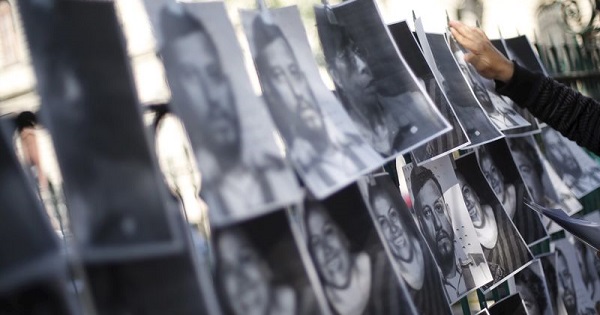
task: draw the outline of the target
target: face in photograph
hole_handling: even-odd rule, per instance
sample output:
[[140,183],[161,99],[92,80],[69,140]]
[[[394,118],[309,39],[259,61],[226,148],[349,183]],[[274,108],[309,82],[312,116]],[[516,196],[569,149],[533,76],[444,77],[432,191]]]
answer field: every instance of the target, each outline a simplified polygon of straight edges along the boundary
[[545,202],[545,196],[542,178],[544,172],[543,167],[535,149],[526,139],[519,139],[517,140],[509,140],[509,144],[515,163],[517,166],[524,182],[528,189],[534,201],[544,204]]
[[379,225],[385,237],[394,258],[400,261],[410,263],[415,259],[415,247],[418,241],[409,231],[405,223],[401,219],[399,211],[394,205],[387,194],[378,191],[371,195],[371,204]]
[[307,229],[309,233],[309,248],[318,271],[325,285],[340,289],[349,287],[350,282],[352,264],[348,241],[346,237],[335,223],[331,219],[325,210],[321,207],[315,206],[307,213]]
[[437,179],[429,169],[422,167],[414,167],[411,173],[411,185],[414,197],[414,207],[417,220],[426,239],[444,274],[447,275],[456,269],[454,241],[454,233],[449,212],[448,206],[444,198],[442,189]]
[[548,160],[554,165],[557,172],[561,173],[561,176],[566,173],[576,178],[582,175],[582,171],[576,159],[573,155],[567,144],[563,142],[557,132],[550,131],[543,134],[544,140],[546,144],[546,151]]
[[465,179],[463,175],[457,172],[456,174],[461,190],[462,195],[470,217],[479,239],[482,245],[486,248],[493,248],[496,243],[498,235],[498,227],[496,221],[495,215],[492,208],[489,204],[484,204],[478,194],[469,183]]
[[270,270],[267,264],[255,249],[248,241],[245,236],[240,230],[232,229],[219,233],[216,244],[218,253],[218,275],[220,287],[233,313],[237,315],[249,314],[256,315],[270,314],[270,309],[273,303],[272,298],[272,288],[270,283],[272,275]]
[[310,140],[314,144],[318,144],[320,139],[327,139],[325,124],[315,98],[314,94],[304,73],[300,66],[291,46],[277,25],[266,23],[259,14],[253,21],[253,31],[254,43],[257,53],[256,63],[264,93],[275,119],[277,125],[287,139],[293,139],[295,135]]
[[504,207],[510,218],[514,217],[517,207],[517,202],[518,202],[514,185],[505,182],[504,176],[492,158],[489,151],[484,147],[480,147],[478,150],[478,161],[482,172],[488,183]]
[[176,61],[176,84],[172,84],[171,88],[187,102],[195,112],[195,118],[207,136],[203,137],[203,141],[213,154],[220,157],[216,161],[225,162],[235,157],[239,158],[240,150],[240,124],[235,100],[230,81],[223,69],[222,63],[214,42],[202,24],[196,19],[184,12],[174,12],[166,7],[162,15],[165,34],[169,38],[169,42],[163,49],[161,53],[174,56],[168,59]]
[[531,270],[529,269],[524,269],[514,277],[517,290],[521,296],[528,314],[531,315],[544,315],[545,311],[548,306],[548,302],[546,298],[545,289],[545,285],[542,279]]
[[561,292],[561,298],[566,310],[569,315],[577,314],[577,295],[575,290],[574,281],[565,256],[560,250],[556,250],[556,270],[558,277],[559,288],[559,292]]
[[313,203],[306,209],[305,218],[308,240],[309,251],[322,283],[325,295],[331,306],[337,314],[362,314],[369,304],[372,284],[371,261],[367,253],[360,251],[354,253],[350,251],[350,243],[347,237],[337,224],[333,221],[329,214],[321,204]]

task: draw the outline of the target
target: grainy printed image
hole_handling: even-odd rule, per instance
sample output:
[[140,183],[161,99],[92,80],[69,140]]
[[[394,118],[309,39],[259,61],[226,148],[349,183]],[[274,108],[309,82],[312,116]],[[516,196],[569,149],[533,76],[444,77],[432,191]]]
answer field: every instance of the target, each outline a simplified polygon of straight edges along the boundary
[[325,198],[355,180],[360,176],[380,166],[384,163],[382,158],[362,137],[340,103],[322,82],[297,7],[286,7],[263,12],[253,11],[241,11],[241,18],[258,73],[263,92],[272,117],[287,147],[288,155],[302,180],[312,194],[318,198]]
[[424,238],[414,221],[410,210],[404,202],[398,189],[387,174],[383,174],[370,179],[364,178],[360,183],[362,193],[369,206],[372,217],[380,231],[389,250],[391,262],[396,271],[404,281],[410,293],[414,304],[419,314],[451,314],[440,272],[433,256]]
[[202,178],[201,196],[208,205],[211,224],[219,226],[258,215],[298,201],[301,197],[299,186],[291,167],[284,158],[274,136],[275,128],[264,103],[255,95],[244,66],[242,53],[233,28],[229,20],[223,3],[170,3],[162,7],[155,26],[163,39],[159,52],[164,63],[172,97],[172,108],[185,125]]
[[494,279],[493,283],[483,288],[488,291],[528,264],[533,258],[526,244],[495,194],[487,183],[485,178],[479,169],[475,154],[469,154],[456,160],[456,173],[466,207],[491,270]]
[[453,109],[450,105],[444,93],[436,80],[432,70],[428,64],[412,32],[406,22],[399,22],[389,26],[390,31],[402,55],[414,73],[418,80],[425,88],[430,97],[444,117],[449,121],[453,129],[445,134],[438,137],[415,149],[411,153],[413,158],[419,165],[429,160],[444,156],[453,151],[457,150],[470,144],[469,140]]
[[428,96],[424,89],[417,84],[416,78],[398,51],[392,38],[378,11],[376,3],[372,0],[351,0],[331,7],[331,13],[335,15],[336,25],[329,20],[324,7],[316,7],[317,26],[322,44],[329,73],[333,79],[344,106],[367,141],[385,158],[405,153],[448,130],[448,125]]
[[404,281],[394,275],[394,270],[365,203],[357,186],[352,185],[331,196],[323,202],[308,200],[305,204],[303,219],[306,240],[309,251],[323,288],[325,296],[334,314],[421,314],[416,311]]
[[445,157],[427,163],[422,166],[406,165],[403,170],[408,181],[408,185],[413,203],[413,215],[432,252],[442,272],[445,288],[451,302],[455,302],[469,292],[494,280],[473,224],[463,198],[461,190],[449,157]]
[[526,207],[524,203],[525,198],[528,198],[528,192],[521,176],[509,149],[505,138],[492,143],[479,147],[476,154],[480,168],[488,183],[502,204],[505,210],[517,228],[522,237],[529,246],[540,242],[548,237],[547,233],[539,215],[534,211]]

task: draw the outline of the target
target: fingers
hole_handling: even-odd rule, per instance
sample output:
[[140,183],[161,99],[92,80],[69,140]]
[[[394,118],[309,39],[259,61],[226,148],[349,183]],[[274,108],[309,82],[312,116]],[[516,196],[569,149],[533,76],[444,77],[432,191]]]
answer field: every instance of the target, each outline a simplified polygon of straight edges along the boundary
[[450,30],[453,36],[462,46],[471,51],[475,49],[476,49],[477,45],[474,41],[466,37],[461,33],[455,29],[454,28],[450,28]]

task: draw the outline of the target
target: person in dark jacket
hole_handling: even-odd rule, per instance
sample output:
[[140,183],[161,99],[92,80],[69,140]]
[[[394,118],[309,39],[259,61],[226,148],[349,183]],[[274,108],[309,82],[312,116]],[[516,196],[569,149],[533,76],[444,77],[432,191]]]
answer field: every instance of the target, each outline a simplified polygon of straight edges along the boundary
[[600,154],[600,128],[596,127],[600,119],[600,104],[596,101],[540,73],[533,73],[523,68],[519,64],[508,59],[494,47],[483,31],[478,28],[470,27],[458,21],[450,21],[449,26],[451,31],[456,40],[470,52],[465,55],[465,60],[473,65],[482,76],[496,81],[496,89],[500,94],[508,96],[519,106],[527,109],[535,116],[581,146],[586,148],[596,154]]

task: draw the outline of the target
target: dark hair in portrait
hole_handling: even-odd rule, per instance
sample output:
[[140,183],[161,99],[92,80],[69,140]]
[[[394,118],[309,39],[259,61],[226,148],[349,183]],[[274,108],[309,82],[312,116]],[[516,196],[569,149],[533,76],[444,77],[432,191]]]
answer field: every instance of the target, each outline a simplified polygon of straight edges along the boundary
[[508,140],[509,146],[511,151],[520,153],[524,155],[527,160],[531,163],[538,177],[541,178],[544,172],[543,170],[543,166],[535,148],[524,138],[522,139]]
[[481,165],[483,159],[487,159],[493,163],[497,169],[497,171],[502,175],[505,184],[521,181],[520,176],[511,156],[512,156],[504,140],[500,140],[478,147],[477,149],[479,157],[479,164]]
[[515,283],[526,287],[530,289],[532,294],[536,297],[536,303],[543,314],[548,306],[545,291],[545,284],[543,280],[529,268],[525,268],[520,272],[515,275]]
[[443,196],[444,191],[441,186],[438,180],[431,170],[425,167],[421,166],[415,166],[412,170],[410,176],[410,181],[412,192],[415,197],[418,193],[429,180],[432,180]]

